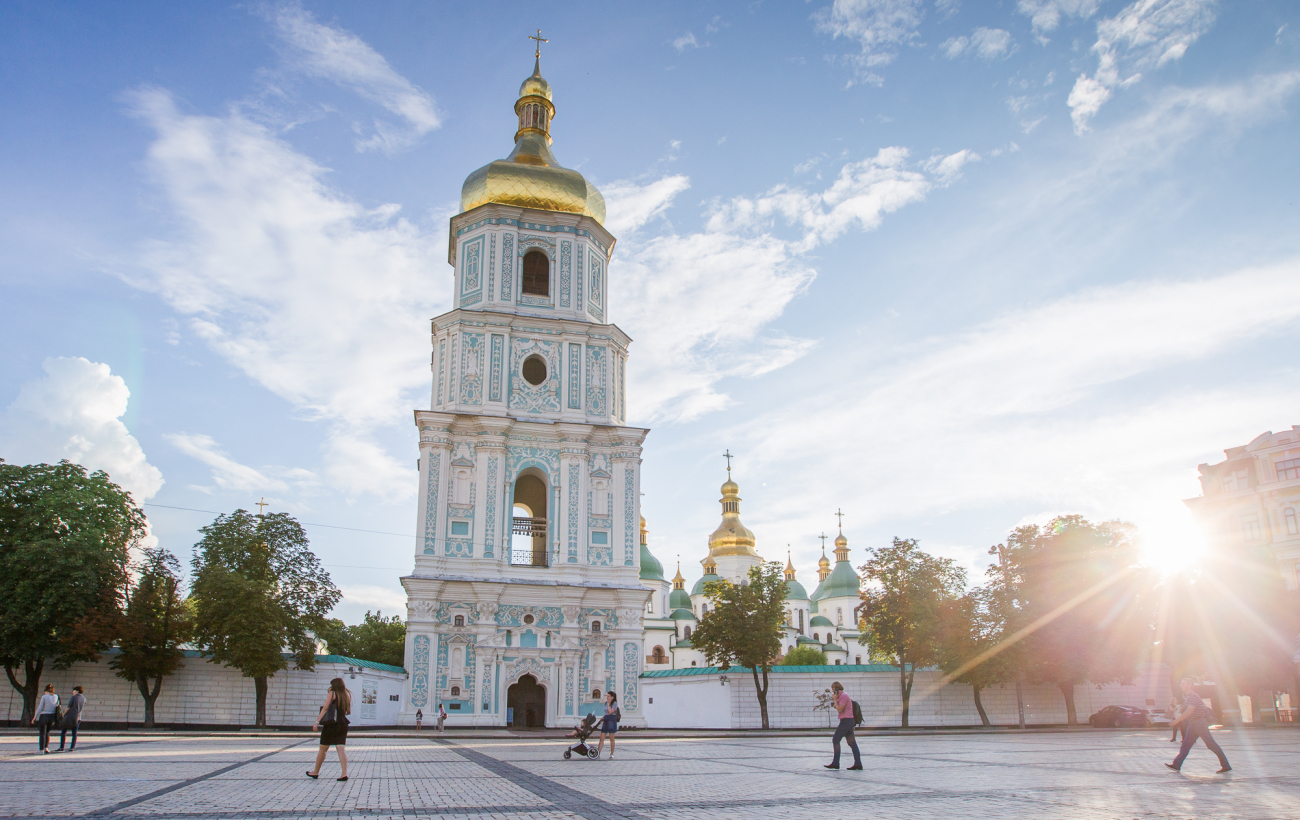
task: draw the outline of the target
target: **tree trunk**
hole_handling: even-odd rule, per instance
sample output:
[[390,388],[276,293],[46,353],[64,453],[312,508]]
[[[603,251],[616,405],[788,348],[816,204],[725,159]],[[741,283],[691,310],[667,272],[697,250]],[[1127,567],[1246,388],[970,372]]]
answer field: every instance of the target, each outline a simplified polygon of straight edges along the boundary
[[900,674],[900,693],[902,705],[901,722],[901,728],[909,728],[910,693],[914,676],[914,670],[910,675],[906,670],[907,667],[903,657],[900,656],[899,660]]
[[990,721],[982,704],[981,695],[981,687],[977,685],[972,685],[974,702],[981,720],[982,726],[987,727],[991,725]]
[[148,679],[143,675],[138,675],[136,681],[137,687],[144,701],[144,719],[143,726],[146,730],[155,728],[155,704],[160,692],[162,681],[162,675],[156,678],[151,692],[148,683]]
[[761,685],[760,682],[757,668],[751,669],[755,684],[758,699],[760,707],[761,719],[763,729],[769,729],[769,721],[767,700],[768,682],[768,672],[766,667],[763,667],[763,675]]
[[256,699],[255,728],[266,728],[266,722],[267,676],[259,676],[254,678],[255,683]]
[[1077,716],[1074,698],[1074,686],[1073,682],[1059,682],[1058,687],[1064,696],[1067,713],[1067,725],[1072,726],[1077,725]]
[[20,720],[22,727],[28,727],[33,718],[40,689],[40,679],[44,663],[44,658],[33,661],[33,660],[24,661],[25,681],[20,684],[14,673],[14,667],[6,665],[5,670],[11,685],[23,695],[23,708]]

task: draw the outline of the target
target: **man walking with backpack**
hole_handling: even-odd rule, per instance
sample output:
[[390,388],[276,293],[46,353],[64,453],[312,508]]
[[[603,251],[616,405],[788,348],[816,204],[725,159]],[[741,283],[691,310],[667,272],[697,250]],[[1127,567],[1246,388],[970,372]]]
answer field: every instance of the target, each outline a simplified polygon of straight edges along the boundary
[[831,687],[839,720],[838,725],[833,737],[834,755],[832,763],[825,766],[826,769],[840,769],[841,739],[846,739],[854,757],[854,764],[848,770],[863,770],[859,749],[854,735],[855,719],[855,704],[844,690],[842,684],[837,681],[832,683]]

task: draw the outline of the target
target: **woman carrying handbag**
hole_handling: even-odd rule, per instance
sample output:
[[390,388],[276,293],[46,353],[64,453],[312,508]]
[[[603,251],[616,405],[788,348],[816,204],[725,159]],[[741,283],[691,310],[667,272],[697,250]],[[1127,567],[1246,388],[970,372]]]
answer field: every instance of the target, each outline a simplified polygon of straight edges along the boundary
[[341,765],[341,776],[336,779],[340,782],[347,782],[347,758],[345,748],[350,711],[351,697],[342,678],[335,678],[331,680],[326,700],[321,707],[317,720],[313,725],[312,730],[321,729],[320,743],[314,769],[305,773],[309,778],[317,779],[330,746],[335,746]]
[[31,722],[38,727],[38,743],[39,751],[44,754],[50,754],[48,747],[51,729],[62,719],[62,711],[59,697],[55,692],[53,684],[47,684],[39,701]]

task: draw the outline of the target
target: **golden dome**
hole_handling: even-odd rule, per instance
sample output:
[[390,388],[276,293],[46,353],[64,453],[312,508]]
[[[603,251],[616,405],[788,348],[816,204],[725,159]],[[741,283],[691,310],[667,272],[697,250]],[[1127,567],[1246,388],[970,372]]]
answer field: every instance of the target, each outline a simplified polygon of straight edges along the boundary
[[830,561],[829,561],[824,552],[822,556],[818,563],[820,569],[829,569],[830,565]]
[[841,533],[840,533],[835,540],[834,543],[837,548],[841,548],[847,546],[848,542],[846,537]]
[[759,557],[755,549],[756,540],[754,534],[744,526],[739,517],[739,487],[733,480],[729,479],[721,486],[723,517],[721,524],[709,537],[710,557],[736,555]]
[[484,204],[495,203],[539,210],[587,215],[603,225],[606,215],[604,196],[578,172],[561,167],[551,151],[550,123],[555,111],[549,84],[540,74],[540,61],[538,57],[533,74],[523,82],[515,108],[519,126],[515,136],[515,148],[506,159],[494,161],[470,174],[462,188],[461,211],[465,212]]

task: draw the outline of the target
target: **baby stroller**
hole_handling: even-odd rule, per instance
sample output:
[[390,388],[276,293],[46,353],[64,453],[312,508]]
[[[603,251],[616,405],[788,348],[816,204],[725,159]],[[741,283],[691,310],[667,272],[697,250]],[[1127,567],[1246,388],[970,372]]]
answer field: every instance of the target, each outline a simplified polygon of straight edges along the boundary
[[571,759],[574,752],[580,756],[584,756],[594,760],[598,758],[598,752],[597,748],[589,745],[585,742],[597,728],[598,718],[593,714],[589,713],[575,729],[575,737],[579,742],[566,749],[563,755],[566,760]]

